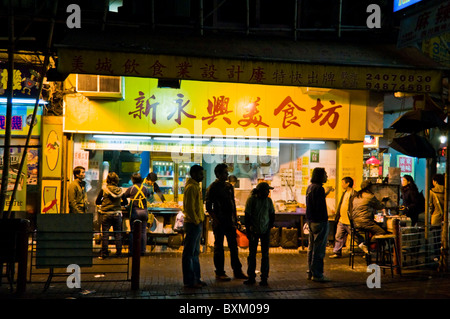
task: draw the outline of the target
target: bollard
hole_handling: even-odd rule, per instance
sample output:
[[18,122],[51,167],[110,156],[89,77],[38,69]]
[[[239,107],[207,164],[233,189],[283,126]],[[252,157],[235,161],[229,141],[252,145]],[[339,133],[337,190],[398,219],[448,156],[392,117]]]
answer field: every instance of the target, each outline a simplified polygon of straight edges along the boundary
[[393,221],[393,233],[395,236],[395,244],[397,248],[394,252],[394,270],[395,274],[397,274],[401,275],[401,262],[402,258],[401,253],[401,243],[400,220],[396,218]]
[[17,259],[18,263],[17,284],[17,293],[20,294],[24,293],[26,289],[26,282],[28,255],[28,232],[30,224],[29,220],[21,220],[17,234]]
[[132,263],[131,286],[131,290],[139,290],[140,272],[140,268],[141,246],[142,220],[135,220],[132,225],[133,240],[132,245],[133,249],[132,258]]

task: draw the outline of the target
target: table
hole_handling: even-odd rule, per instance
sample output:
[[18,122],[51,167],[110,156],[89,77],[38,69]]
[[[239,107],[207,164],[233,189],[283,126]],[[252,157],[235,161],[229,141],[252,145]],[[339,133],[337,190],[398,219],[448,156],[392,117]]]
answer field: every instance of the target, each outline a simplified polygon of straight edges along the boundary
[[303,208],[297,208],[296,212],[276,212],[275,215],[274,227],[288,227],[297,228],[301,242],[302,249],[305,249],[304,242],[304,235],[303,231],[304,219],[306,215],[306,210]]
[[[303,226],[305,222],[304,219],[306,215],[306,208],[298,208],[293,212],[275,212],[275,216],[274,227],[278,227],[297,228],[301,242],[302,249],[305,249],[304,243],[304,239]],[[244,226],[244,213],[238,213],[238,219]]]

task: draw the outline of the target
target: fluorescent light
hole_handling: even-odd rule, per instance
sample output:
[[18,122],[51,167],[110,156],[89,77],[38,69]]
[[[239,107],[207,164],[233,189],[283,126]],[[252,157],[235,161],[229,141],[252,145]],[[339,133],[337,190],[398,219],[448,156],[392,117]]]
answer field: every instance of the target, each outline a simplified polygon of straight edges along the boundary
[[262,140],[252,139],[244,139],[224,138],[226,139],[220,138],[215,138],[214,137],[213,142],[221,142],[246,143],[252,143],[263,142],[267,142],[267,139]]
[[124,139],[143,140],[150,140],[151,138],[152,137],[144,136],[138,136],[120,135],[93,135],[94,138],[107,139]]
[[210,140],[209,138],[195,138],[187,137],[177,138],[171,137],[173,138],[167,137],[153,137],[154,140],[163,141],[183,142],[191,142],[195,141],[206,142]]
[[[12,100],[13,105],[14,104],[33,104],[33,106],[36,102],[36,100],[34,99],[15,98],[14,98]],[[0,103],[7,103],[7,98],[0,98]],[[38,104],[48,104],[48,102],[43,100],[39,100]]]
[[325,144],[325,141],[320,141],[302,140],[272,140],[269,142],[273,143],[290,144]]

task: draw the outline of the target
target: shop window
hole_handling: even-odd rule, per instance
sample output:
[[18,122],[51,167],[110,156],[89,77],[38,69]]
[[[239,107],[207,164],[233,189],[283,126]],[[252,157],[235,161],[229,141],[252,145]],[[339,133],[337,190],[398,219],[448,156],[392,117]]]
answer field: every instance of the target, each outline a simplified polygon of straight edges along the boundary
[[93,75],[83,74],[77,74],[76,81],[77,91],[88,97],[92,98],[101,99],[123,99],[122,81],[122,77],[114,76]]

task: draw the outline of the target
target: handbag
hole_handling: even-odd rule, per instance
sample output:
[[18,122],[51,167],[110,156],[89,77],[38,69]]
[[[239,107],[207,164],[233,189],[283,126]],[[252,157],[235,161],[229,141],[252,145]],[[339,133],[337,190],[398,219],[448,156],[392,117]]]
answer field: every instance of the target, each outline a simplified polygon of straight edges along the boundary
[[247,248],[249,245],[249,241],[246,235],[241,231],[237,229],[236,230],[236,235],[237,243],[238,247],[243,248]]

